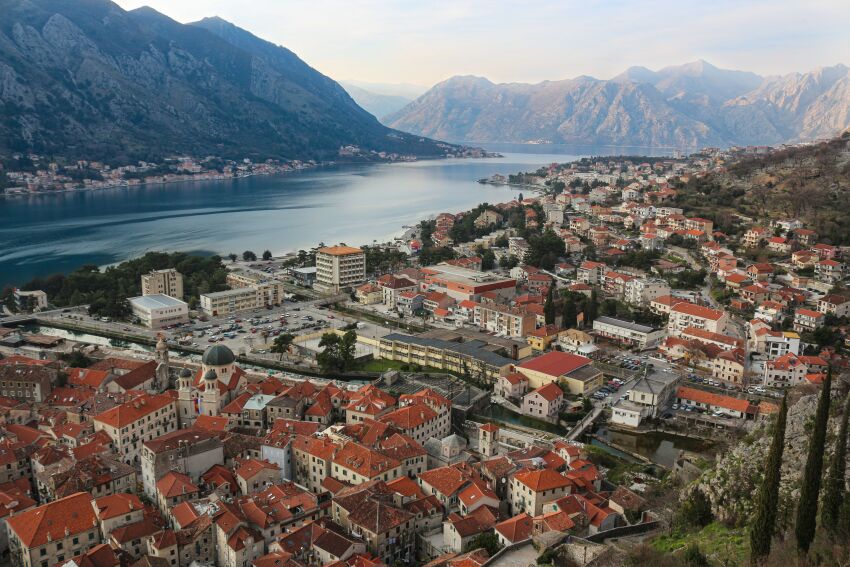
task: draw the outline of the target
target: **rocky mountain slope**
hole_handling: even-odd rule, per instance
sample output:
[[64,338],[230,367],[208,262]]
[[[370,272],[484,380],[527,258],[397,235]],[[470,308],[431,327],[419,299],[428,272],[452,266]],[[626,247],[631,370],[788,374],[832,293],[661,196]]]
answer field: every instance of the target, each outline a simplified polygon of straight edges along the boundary
[[444,154],[445,145],[388,129],[362,108],[334,81],[316,71],[290,51],[260,39],[216,17],[185,26],[147,7],[127,12],[108,0],[0,0],[0,125],[0,154],[21,151],[110,160],[155,159],[167,154],[218,155],[233,157],[317,158],[334,156],[340,145],[357,144],[363,148],[429,155]]
[[761,145],[831,137],[850,125],[850,69],[842,65],[818,69],[809,73],[772,77],[761,77],[752,73],[719,69],[702,60],[655,71],[640,67],[631,68],[611,80],[602,80],[586,77],[533,84],[495,84],[483,78],[466,76],[452,78],[439,84],[386,120],[390,126],[419,134],[451,140],[473,140],[479,142],[525,142],[540,139],[557,143],[654,146],[689,148],[708,145]]

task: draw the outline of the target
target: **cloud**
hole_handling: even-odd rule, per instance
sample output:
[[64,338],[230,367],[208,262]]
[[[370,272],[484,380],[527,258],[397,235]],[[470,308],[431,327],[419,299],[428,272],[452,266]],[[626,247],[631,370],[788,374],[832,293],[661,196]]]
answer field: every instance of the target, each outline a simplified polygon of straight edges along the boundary
[[457,74],[478,74],[499,82],[555,80],[585,74],[606,79],[635,64],[655,68],[702,58],[722,67],[748,70],[763,74],[779,74],[850,61],[850,11],[845,0],[752,0],[700,2],[692,0],[530,0],[523,2],[500,0],[435,0],[424,2],[406,2],[402,0],[251,0],[249,8],[243,0],[117,0],[126,9],[146,4],[184,23],[216,14],[270,41],[288,47],[317,69],[335,78],[353,78],[373,82],[431,84]]

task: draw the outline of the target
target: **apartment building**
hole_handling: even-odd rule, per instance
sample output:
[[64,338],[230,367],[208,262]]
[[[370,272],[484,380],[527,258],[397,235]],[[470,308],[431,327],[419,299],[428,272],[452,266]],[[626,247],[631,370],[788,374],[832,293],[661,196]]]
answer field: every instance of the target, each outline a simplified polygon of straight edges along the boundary
[[665,280],[657,279],[635,278],[625,282],[624,297],[624,301],[632,305],[641,306],[646,306],[658,297],[667,296],[671,293],[671,289],[669,285]]
[[677,336],[685,329],[689,327],[693,327],[720,334],[724,334],[728,323],[728,316],[725,312],[707,307],[683,301],[678,303],[671,308],[668,323],[668,330],[671,335]]
[[164,295],[178,299],[182,299],[184,295],[183,277],[181,273],[173,269],[155,270],[141,276],[141,282],[142,296],[157,295]]
[[398,333],[392,333],[381,338],[379,348],[378,358],[428,366],[461,374],[470,373],[474,376],[493,382],[501,375],[506,374],[513,361],[488,349],[488,343],[480,340],[469,340],[460,342],[417,336],[411,336]]
[[422,269],[423,278],[422,283],[423,291],[433,291],[445,293],[458,302],[465,300],[477,301],[484,292],[492,292],[501,297],[506,298],[514,297],[516,287],[516,279],[506,278],[490,272],[482,272],[458,266],[444,263]]
[[593,330],[595,335],[617,342],[624,345],[636,347],[641,350],[657,346],[663,339],[665,335],[664,330],[630,321],[603,316],[595,319],[593,323]]
[[337,293],[342,289],[354,286],[366,280],[366,265],[365,254],[362,249],[340,245],[322,248],[317,251],[316,258],[317,275],[314,287],[330,292]]
[[606,264],[598,262],[588,261],[584,261],[577,269],[576,276],[578,282],[590,285],[594,285],[601,284],[604,276],[608,268]]
[[553,383],[549,383],[535,390],[524,395],[522,400],[521,413],[534,417],[552,420],[557,419],[560,410],[563,404],[563,392],[557,384]]
[[795,313],[793,323],[793,329],[797,332],[811,332],[824,325],[825,320],[825,316],[822,312],[802,308],[798,308]]
[[91,417],[96,431],[105,431],[114,442],[116,451],[122,460],[129,464],[138,463],[141,458],[143,443],[157,438],[176,429],[177,421],[176,400],[167,394],[142,394],[134,399]]
[[537,320],[536,315],[521,308],[514,308],[499,304],[477,304],[474,310],[473,322],[478,327],[505,337],[522,338],[535,329]]
[[102,542],[99,526],[92,503],[92,496],[83,491],[12,516],[6,520],[9,537],[9,549],[14,564],[24,567],[51,567],[62,564]]
[[28,402],[43,402],[51,393],[53,384],[58,380],[58,373],[56,369],[50,366],[18,363],[0,364],[0,395]]
[[130,298],[129,302],[133,315],[139,319],[142,324],[152,329],[160,329],[167,326],[187,322],[189,318],[189,311],[188,304],[181,300],[166,294],[157,294],[153,295],[146,295]]

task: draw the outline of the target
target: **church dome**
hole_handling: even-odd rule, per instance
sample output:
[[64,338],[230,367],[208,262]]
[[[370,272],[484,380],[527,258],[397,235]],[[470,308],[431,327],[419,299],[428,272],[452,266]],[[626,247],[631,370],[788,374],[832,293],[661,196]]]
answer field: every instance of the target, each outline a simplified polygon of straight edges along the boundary
[[237,359],[231,349],[224,345],[214,345],[206,350],[203,356],[202,361],[205,366],[223,366],[231,364]]
[[180,377],[187,378],[191,378],[192,376],[192,371],[188,368],[183,368],[183,369],[180,373]]
[[217,380],[217,375],[216,373],[213,369],[209,369],[204,375],[204,379],[208,381],[213,381]]

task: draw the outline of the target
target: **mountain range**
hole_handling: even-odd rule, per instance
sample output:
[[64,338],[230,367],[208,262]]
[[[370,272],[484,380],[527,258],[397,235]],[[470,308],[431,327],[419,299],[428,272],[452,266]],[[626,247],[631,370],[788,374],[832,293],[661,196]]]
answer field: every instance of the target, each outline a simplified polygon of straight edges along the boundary
[[349,82],[343,81],[339,83],[354,100],[357,104],[380,120],[382,117],[393,114],[401,109],[414,100],[415,97],[411,97],[395,94],[387,94],[361,87]]
[[340,146],[354,144],[364,149],[432,156],[445,155],[448,145],[386,128],[355,102],[339,84],[310,67],[293,52],[263,40],[223,20],[211,18],[183,25],[149,8],[126,11],[108,0],[0,0],[0,155],[20,151],[122,162],[144,159],[154,161],[169,154],[212,155],[237,158],[326,158],[336,156]]
[[421,135],[456,141],[524,143],[537,140],[569,144],[691,148],[709,145],[762,145],[832,137],[850,125],[850,69],[843,65],[820,68],[810,72],[764,77],[748,72],[719,69],[703,60],[653,71],[643,67],[633,67],[608,81],[582,75],[573,79],[528,84],[518,83],[496,84],[482,77],[456,76],[438,84],[405,107],[383,120],[389,126]]

